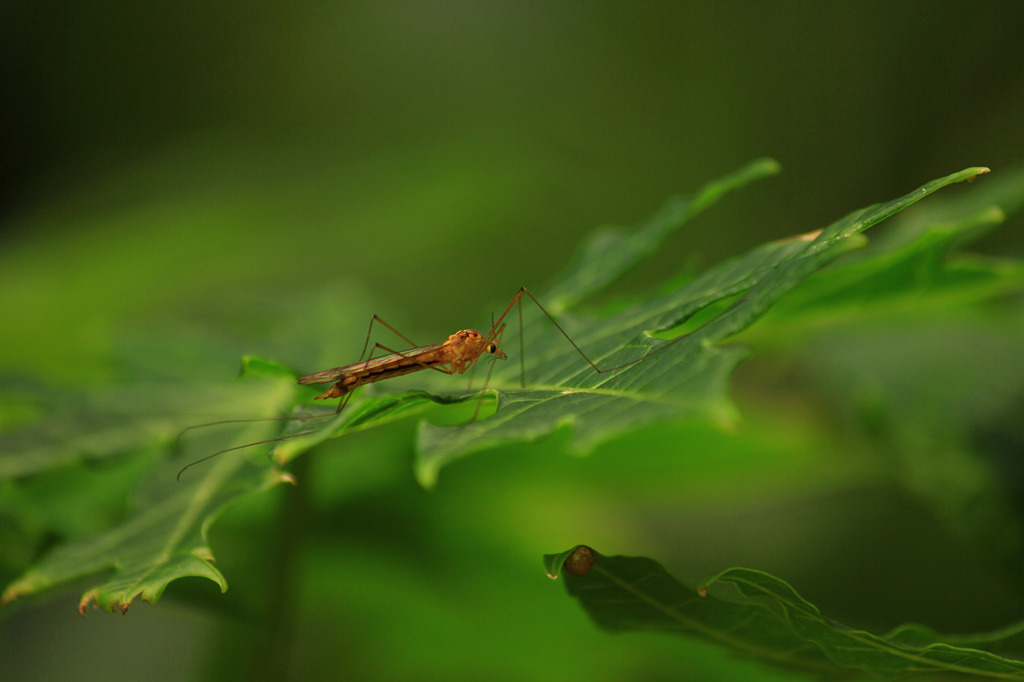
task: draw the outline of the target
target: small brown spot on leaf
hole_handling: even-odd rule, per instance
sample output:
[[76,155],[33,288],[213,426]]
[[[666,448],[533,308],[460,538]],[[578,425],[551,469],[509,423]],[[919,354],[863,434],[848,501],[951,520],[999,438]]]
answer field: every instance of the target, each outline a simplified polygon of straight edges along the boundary
[[563,564],[566,571],[572,575],[577,576],[582,576],[589,573],[594,563],[595,558],[594,551],[590,548],[584,545],[579,545],[573,551],[565,560]]

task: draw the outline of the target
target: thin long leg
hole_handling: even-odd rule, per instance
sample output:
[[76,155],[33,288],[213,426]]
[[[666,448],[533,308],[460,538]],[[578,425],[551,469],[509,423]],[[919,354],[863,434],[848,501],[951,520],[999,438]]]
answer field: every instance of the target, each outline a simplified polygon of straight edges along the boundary
[[558,323],[555,318],[527,288],[521,287],[500,315],[492,328],[492,333],[500,326],[514,305],[519,304],[519,350],[520,378],[525,387],[525,368],[523,356],[522,311],[522,295],[526,294],[564,337],[594,371],[600,374],[622,370],[634,365],[656,353],[661,352],[678,341],[682,341],[687,335],[681,336],[654,347],[651,351],[646,354],[614,367],[600,368],[566,332]]
[[[496,358],[491,358],[486,378],[480,393],[480,397],[477,402],[473,415],[470,421],[475,422],[478,416],[484,397],[484,393],[486,392],[496,360]],[[499,345],[504,332],[504,325],[498,332],[495,340]]]
[[[387,353],[404,357],[411,357],[403,351],[394,350],[379,343],[375,343],[373,350],[379,349],[387,352]],[[432,369],[444,374],[451,375],[455,373],[455,370],[451,368],[446,369],[442,366],[430,365],[424,365],[424,369]],[[363,368],[367,367],[372,360],[372,350],[371,352],[371,357],[367,358]]]
[[520,331],[519,337],[520,339],[520,355],[519,353],[521,370],[521,387],[525,388],[525,346],[524,331],[521,296],[519,297],[518,306],[518,311]]
[[418,345],[410,339],[398,331],[388,323],[377,315],[375,313],[371,318],[370,324],[368,328],[366,337],[364,342],[364,346],[359,356],[360,360],[366,352],[371,336],[374,323],[378,323],[384,326],[394,334],[414,347]]
[[[180,450],[182,437],[188,432],[195,429],[227,424],[244,423],[263,421],[287,421],[313,419],[332,415],[321,415],[286,416],[267,418],[231,419],[222,420],[201,424],[188,426],[179,433],[176,440],[176,450]],[[363,348],[359,356],[360,360],[366,353],[374,324],[379,323],[412,346],[418,345],[401,333],[380,317],[374,314],[371,319],[364,342]],[[378,347],[390,353],[396,353],[381,344],[376,344],[375,348]]]

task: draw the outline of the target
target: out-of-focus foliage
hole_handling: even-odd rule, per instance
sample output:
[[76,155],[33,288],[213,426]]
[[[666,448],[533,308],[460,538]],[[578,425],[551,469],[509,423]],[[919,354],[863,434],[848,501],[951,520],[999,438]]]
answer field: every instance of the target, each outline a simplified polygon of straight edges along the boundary
[[[731,196],[675,232],[613,290],[570,303],[569,318],[608,320],[639,302],[671,294],[723,261],[768,242],[815,230],[851,208],[886,200],[955,169],[984,163],[993,173],[940,193],[866,233],[868,244],[809,277],[723,347],[746,357],[731,376],[729,421],[656,422],[599,442],[588,458],[565,457],[575,433],[568,426],[532,443],[499,445],[447,465],[429,493],[416,482],[417,417],[437,426],[466,423],[474,408],[458,378],[417,374],[359,394],[392,405],[388,423],[327,440],[286,466],[299,483],[194,508],[215,522],[147,553],[177,561],[173,548],[213,548],[228,592],[209,579],[174,579],[155,607],[137,601],[124,617],[77,617],[72,606],[92,587],[139,568],[123,564],[0,609],[0,652],[5,678],[106,680],[113,664],[126,679],[378,679],[791,679],[699,640],[631,634],[610,638],[535,570],[537,554],[583,541],[614,554],[654,557],[685,585],[733,566],[751,566],[783,579],[830,618],[878,634],[910,620],[922,645],[945,633],[991,633],[1022,618],[1022,407],[1019,180],[1024,5],[1006,0],[975,4],[909,0],[899,3],[379,3],[54,3],[41,0],[0,9],[2,112],[0,186],[0,469],[13,478],[0,483],[0,583],[7,585],[60,550],[119,529],[167,528],[161,493],[188,490],[223,466],[226,486],[263,485],[270,464],[261,450],[195,467],[172,486],[179,466],[239,441],[273,436],[276,424],[190,430],[173,458],[167,452],[182,427],[219,419],[278,416],[300,400],[290,376],[352,361],[376,312],[420,344],[468,326],[484,328],[524,284],[547,303],[552,279],[593,225],[640,221],[675,191],[694,188],[762,154],[777,158],[787,171]],[[246,378],[235,381],[239,357],[274,359],[284,375],[248,363]],[[514,356],[491,381],[504,392],[518,388]],[[657,339],[692,330],[722,310],[716,307]]]

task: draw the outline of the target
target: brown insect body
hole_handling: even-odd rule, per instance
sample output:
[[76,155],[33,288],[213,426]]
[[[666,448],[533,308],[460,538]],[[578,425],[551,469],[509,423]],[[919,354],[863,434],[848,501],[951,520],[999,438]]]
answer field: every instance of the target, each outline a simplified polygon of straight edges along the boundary
[[496,334],[490,333],[486,335],[468,328],[454,333],[445,341],[390,354],[349,365],[326,370],[298,378],[298,383],[305,385],[334,382],[334,386],[316,398],[323,399],[341,397],[363,385],[431,368],[449,374],[461,374],[471,367],[485,353],[505,360],[506,355],[492,338]]

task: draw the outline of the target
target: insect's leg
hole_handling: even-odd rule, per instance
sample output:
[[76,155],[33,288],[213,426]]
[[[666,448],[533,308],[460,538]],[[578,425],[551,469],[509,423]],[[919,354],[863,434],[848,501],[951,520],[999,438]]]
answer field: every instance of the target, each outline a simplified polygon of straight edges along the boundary
[[[229,419],[188,426],[179,433],[176,439],[175,451],[181,451],[181,442],[185,434],[194,429],[227,424],[245,423],[263,421],[298,421],[333,416],[329,413],[322,415],[302,415],[265,418]],[[373,315],[370,322],[362,351],[359,355],[360,359],[364,356],[368,347],[374,324],[378,323],[384,326],[396,335],[413,346],[417,345],[377,315]],[[334,414],[339,413],[347,401],[347,397],[339,404],[339,408]],[[385,347],[378,344],[379,348],[392,352]]]
[[[472,422],[476,420],[483,402],[485,395],[496,360],[496,358],[491,358],[490,365],[488,369],[484,384],[482,388],[472,417],[470,421]],[[499,345],[504,332],[504,328],[503,326],[499,332],[498,332],[495,340]],[[472,370],[475,370],[475,364]]]
[[492,324],[487,336],[492,341],[502,333],[505,328],[503,323],[508,314],[515,305],[519,304],[520,344],[520,353],[521,385],[525,388],[525,370],[524,349],[525,345],[524,341],[522,307],[521,299],[524,292],[529,293],[524,286],[516,293],[502,313],[495,319],[492,318]]
[[[378,349],[385,351],[387,353],[397,355],[404,357],[409,357],[406,351],[398,351],[390,348],[379,343],[375,343],[374,347],[371,351],[371,356],[373,352]],[[447,369],[442,366],[438,366],[430,365],[423,368],[435,370],[444,374],[451,375],[455,373],[454,368],[449,368]],[[368,365],[372,358],[370,356],[364,364],[364,367]]]
[[377,323],[381,324],[397,336],[408,343],[412,346],[417,346],[417,344],[404,335],[399,332],[391,325],[374,313],[371,319],[364,342],[364,346],[359,356],[361,361],[369,346],[369,341],[371,337],[374,324]]
[[533,294],[526,288],[526,287],[522,287],[517,294],[521,305],[521,296],[524,292],[556,328],[569,342],[579,354],[592,368],[595,372],[602,373],[618,369],[627,365],[613,368],[603,369],[597,366],[582,350],[561,326],[560,326],[551,313],[549,313]]
[[344,397],[340,400],[337,408],[334,414],[339,415],[347,404],[352,394],[351,390],[350,392],[346,393]]
[[[210,426],[228,424],[264,421],[293,421],[336,416],[341,413],[351,397],[351,392],[347,392],[339,403],[338,408],[332,413],[312,415],[289,416],[270,418],[231,419],[190,426],[178,433],[175,450],[180,451],[182,438],[189,430]],[[281,441],[312,433],[313,429],[302,432],[259,441],[222,450],[192,462],[180,470],[178,474],[179,481],[183,472],[196,464],[206,461],[222,453],[257,445]],[[366,353],[375,323],[379,323],[412,346],[416,345],[415,343],[377,315],[372,315],[360,357],[361,359]],[[379,348],[390,353],[395,352],[380,344],[375,344],[366,363],[372,359],[373,352]]]
[[[369,346],[369,341],[371,337],[373,326],[376,323],[381,324],[397,336],[414,347],[418,345],[416,343],[398,331],[386,321],[374,314],[371,319],[362,351],[359,356],[361,361]],[[364,365],[367,366],[372,359],[373,352],[378,349],[382,350],[388,353],[405,356],[405,353],[391,349],[379,343],[375,343]],[[455,372],[448,370],[435,366],[431,366],[430,368],[449,375]]]
[[[522,330],[522,297],[525,293],[578,353],[591,367],[596,373],[606,373],[624,368],[641,361],[653,353],[659,352],[684,337],[679,337],[659,346],[645,356],[611,368],[601,368],[589,357],[558,323],[554,317],[526,287],[521,287],[514,296],[504,311],[497,319],[492,327],[492,331],[497,329],[514,305],[519,305],[520,326]],[[521,342],[521,379],[525,386],[525,367],[523,334],[521,330],[520,338]]]
[[591,367],[596,373],[604,373],[621,369],[640,361],[643,357],[637,359],[612,368],[601,368],[587,355],[558,323],[550,312],[549,313],[538,300],[526,287],[522,287],[516,295],[519,299],[524,292],[573,347],[577,352]]
[[525,348],[524,331],[521,294],[517,294],[516,298],[518,305],[518,312],[520,328],[520,353],[519,353],[521,369],[521,387],[525,388]]
[[[399,336],[411,344],[416,345],[411,341],[396,331],[389,325],[376,315],[373,315],[367,335],[363,350],[360,354],[360,362],[366,351],[367,347],[374,322],[378,321],[393,331]],[[364,372],[373,359],[374,353],[379,349],[389,353],[396,353],[385,346],[377,342],[375,342],[363,365]],[[339,415],[347,405],[355,389],[351,387],[342,397],[334,414]],[[334,386],[339,386],[340,382]]]
[[[666,342],[658,345],[641,357],[613,367],[601,368],[586,354],[557,322],[551,313],[547,311],[534,295],[527,288],[522,287],[513,299],[505,313],[499,318],[499,322],[510,309],[512,304],[521,299],[522,294],[525,293],[574,348],[577,352],[591,367],[597,373],[606,373],[619,370],[638,363],[668,348],[692,334],[695,330]],[[737,302],[734,306],[741,303]]]
[[[187,432],[194,429],[218,425],[255,422],[262,421],[295,421],[337,416],[343,410],[352,394],[348,392],[339,403],[338,408],[332,413],[316,415],[305,415],[268,418],[231,419],[190,426],[182,430],[177,436],[175,450],[180,452],[182,448],[182,439]],[[196,464],[206,461],[223,453],[252,446],[280,441],[313,433],[313,429],[299,433],[286,435],[234,447],[219,451],[190,463],[180,470],[177,477],[179,481],[183,472]],[[379,323],[410,344],[417,345],[378,316],[373,314],[369,325],[360,358],[366,354],[374,324]],[[371,353],[378,347],[388,350],[377,343]]]

